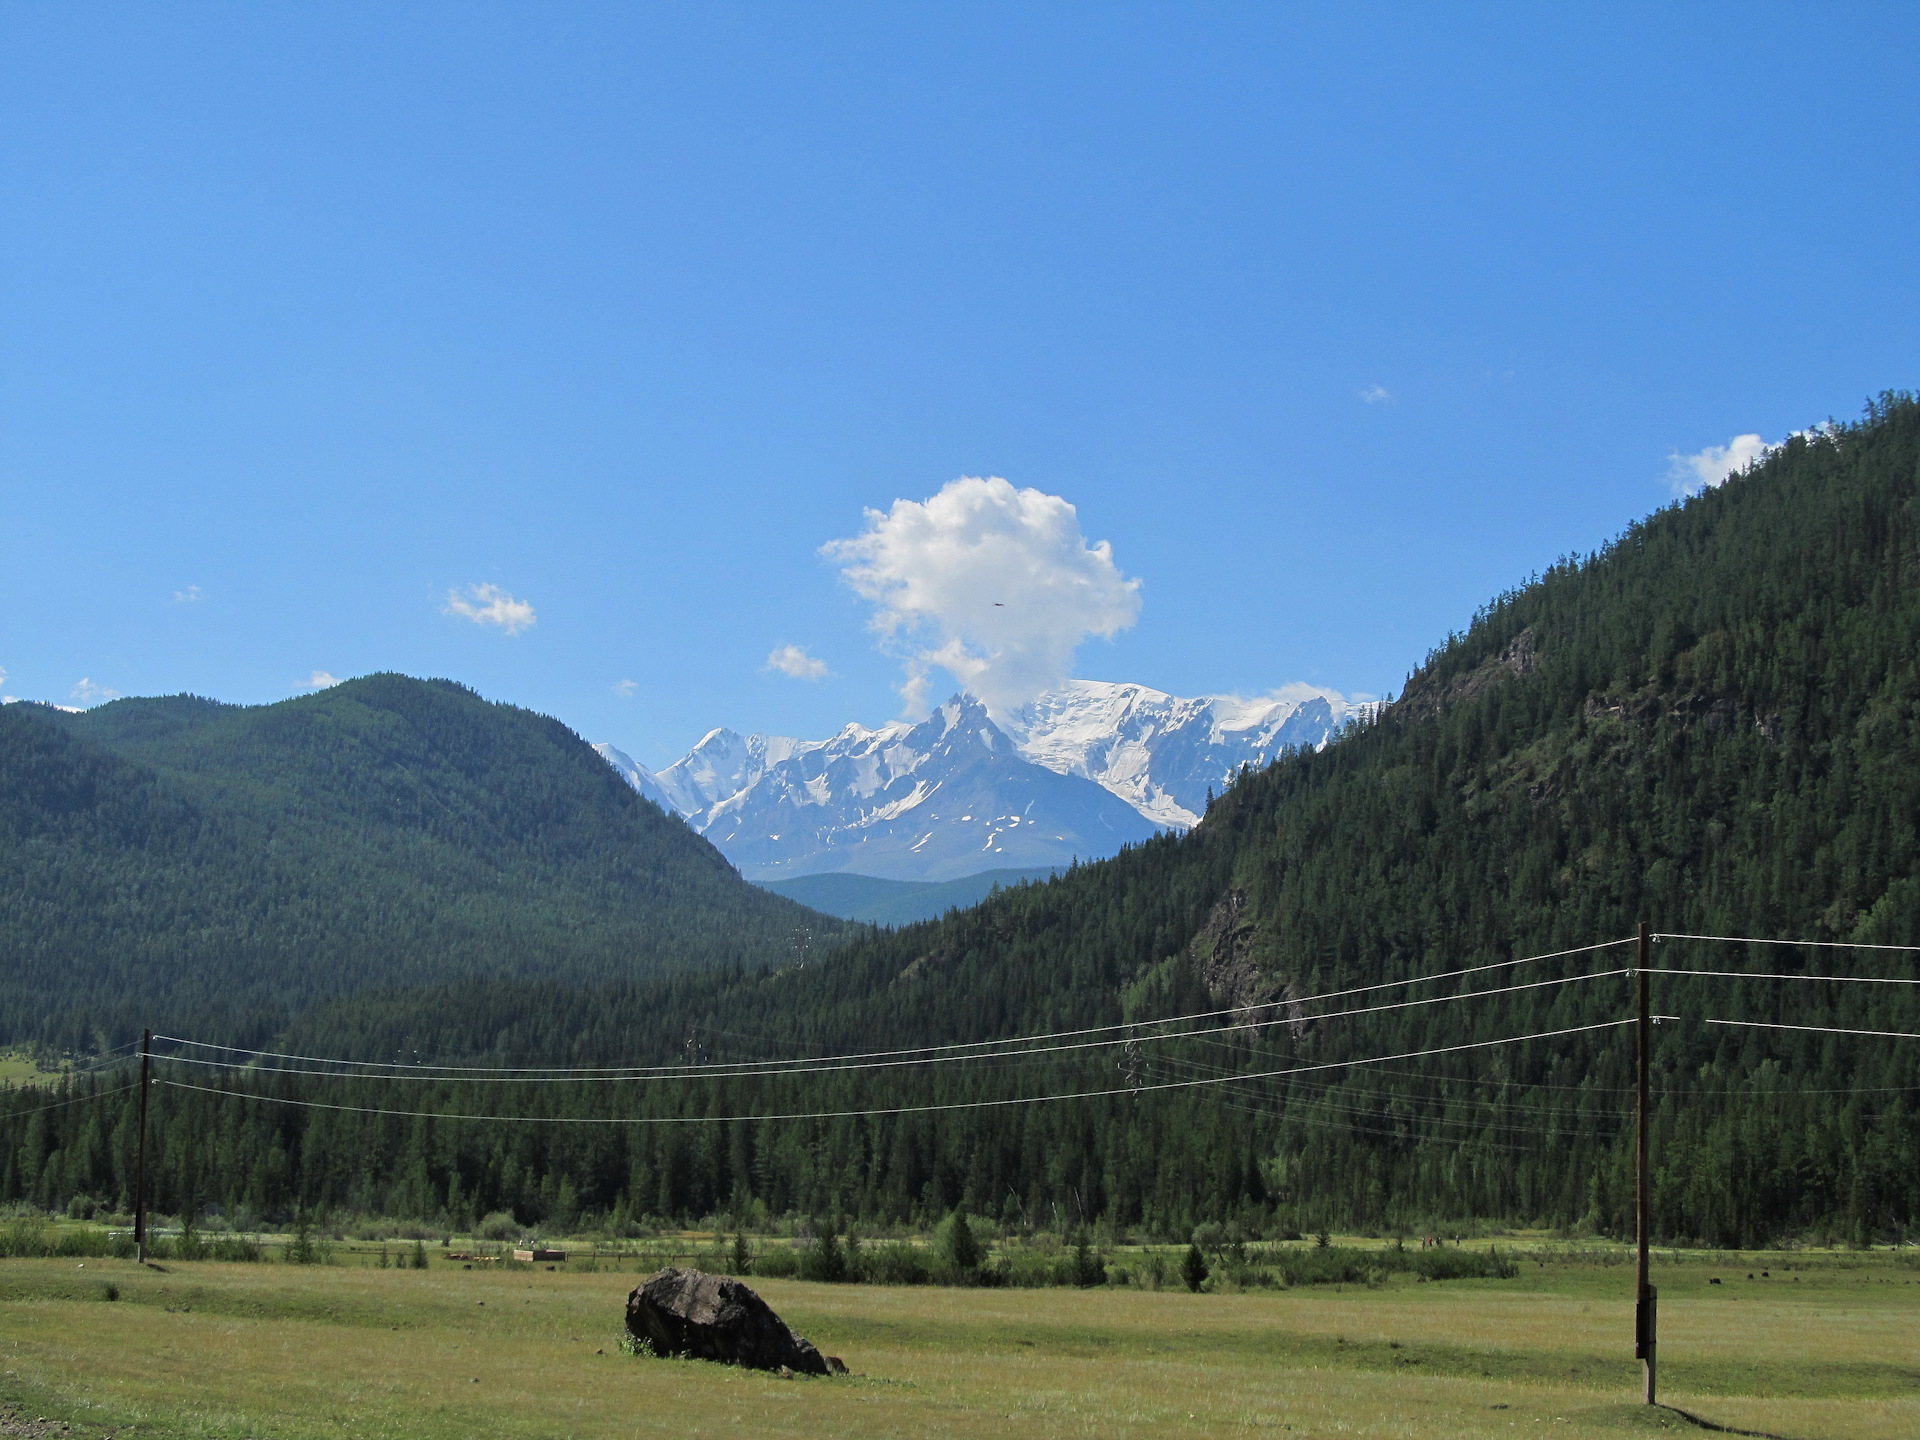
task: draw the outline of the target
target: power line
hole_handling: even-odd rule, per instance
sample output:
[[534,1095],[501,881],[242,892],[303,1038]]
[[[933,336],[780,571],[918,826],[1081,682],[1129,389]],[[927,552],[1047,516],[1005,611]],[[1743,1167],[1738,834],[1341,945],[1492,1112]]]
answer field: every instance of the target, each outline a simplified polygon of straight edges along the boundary
[[1911,986],[1920,985],[1920,978],[1818,975],[1799,973],[1776,973],[1685,969],[1649,968],[1648,974],[1655,976],[1665,975],[1766,980],[1788,980],[1905,985]]
[[[1438,1115],[1397,1117],[1358,1105],[1344,1104],[1334,1097],[1358,1098],[1329,1084],[1322,1087],[1320,1094],[1305,1096],[1295,1100],[1293,1096],[1276,1097],[1243,1089],[1235,1091],[1278,1107],[1314,1107],[1373,1119],[1377,1122],[1401,1119],[1410,1126],[1443,1125],[1475,1131],[1500,1130],[1526,1134],[1552,1135],[1568,1133],[1568,1126],[1530,1125],[1490,1119],[1459,1119]],[[1234,1073],[1196,1061],[1174,1060],[1165,1063],[1220,1075],[1229,1082],[1243,1078]],[[1411,1101],[1411,1097],[1373,1091],[1361,1093],[1389,1100],[1399,1099]],[[1607,1111],[1605,1117],[1620,1120],[1628,1119],[1631,1112]],[[1290,1108],[1284,1108],[1280,1118],[1288,1120],[1297,1119]],[[1468,1102],[1495,1105],[1493,1101]],[[1570,1118],[1581,1118],[1568,1111]]]
[[1654,941],[1672,940],[1693,940],[1710,942],[1764,945],[1799,946],[1814,948],[1838,948],[1912,953],[1920,950],[1920,945],[1894,945],[1853,942],[1771,939],[1672,933],[1659,933],[1651,937]]
[[[1218,1030],[1192,1030],[1041,1045],[1019,1037],[1001,1042],[1007,1048],[960,1054],[921,1054],[916,1058],[849,1060],[843,1063],[809,1062],[802,1060],[767,1062],[757,1069],[711,1066],[637,1067],[633,1071],[609,1072],[597,1066],[578,1072],[538,1074],[456,1074],[418,1073],[410,1069],[381,1074],[356,1075],[339,1071],[270,1067],[182,1056],[156,1056],[161,1061],[205,1067],[253,1071],[257,1074],[439,1083],[562,1084],[609,1082],[649,1083],[697,1079],[769,1078],[986,1061],[1195,1038],[1205,1041],[1218,1034]],[[1324,1021],[1423,1006],[1440,1005],[1628,974],[1625,968],[1445,995],[1423,997],[1337,1011],[1247,1021],[1230,1029],[1263,1030],[1274,1025]],[[1285,1002],[1290,1010],[1306,1002]]]
[[1920,1039],[1920,1033],[1838,1028],[1833,1027],[1730,1020],[1708,1019],[1703,1022],[1712,1025],[1836,1034],[1867,1037]]
[[[1126,1021],[1019,1037],[942,1044],[784,1060],[719,1062],[699,1068],[712,1072],[754,1066],[799,1066],[841,1061],[880,1059],[1068,1039],[1114,1031],[1180,1024],[1243,1014],[1253,1010],[1300,1006],[1393,988],[1476,974],[1491,970],[1596,952],[1635,942],[1628,938],[1516,958],[1427,975],[1271,1001],[1143,1021]],[[498,1074],[504,1073],[585,1075],[595,1073],[628,1075],[685,1070],[684,1065],[574,1067],[556,1066],[497,1067],[440,1065],[404,1065],[397,1062],[347,1060],[227,1046],[156,1034],[154,1040],[263,1058],[370,1069]]]
[[0,1119],[13,1119],[122,1094],[139,1088],[138,1080],[113,1089],[75,1097],[25,1110],[7,1110],[0,1113]]
[[[1398,1138],[1395,1132],[1346,1120],[1297,1115],[1288,1113],[1280,1117],[1287,1123],[1308,1125],[1326,1129],[1336,1129],[1349,1133],[1369,1134],[1386,1138]],[[1526,1147],[1509,1144],[1498,1140],[1481,1140],[1481,1144],[1487,1148],[1518,1155],[1531,1153]],[[1222,1108],[1265,1118],[1273,1118],[1271,1110],[1255,1105],[1239,1105],[1224,1103]],[[1465,1137],[1450,1143],[1465,1143]]]
[[396,1117],[495,1122],[636,1125],[708,1124],[721,1119],[745,1123],[875,1117],[997,1108],[1207,1087],[1472,1050],[1613,1028],[1636,1023],[1630,1018],[1522,1035],[1359,1059],[1349,1059],[1224,1077],[1162,1082],[1035,1096],[833,1111],[791,1112],[761,1115],[625,1117],[480,1115],[356,1106],[255,1094],[168,1080],[158,1082],[171,1088],[305,1108]]

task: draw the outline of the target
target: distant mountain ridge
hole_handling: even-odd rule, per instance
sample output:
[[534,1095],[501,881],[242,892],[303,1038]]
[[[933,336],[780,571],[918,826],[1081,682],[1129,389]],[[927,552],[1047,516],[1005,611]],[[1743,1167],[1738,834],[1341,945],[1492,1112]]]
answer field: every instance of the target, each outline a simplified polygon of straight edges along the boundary
[[897,927],[939,918],[953,910],[966,909],[988,898],[996,890],[1023,884],[1042,883],[1064,872],[1052,866],[1038,869],[989,870],[946,882],[922,882],[879,879],[845,872],[808,875],[785,880],[763,882],[763,888],[822,913],[846,919]]
[[490,703],[462,685],[389,674],[368,676],[280,704],[239,707],[190,696],[121,699],[79,714],[28,703],[0,707],[0,1042],[105,1048],[138,1035],[142,1026],[193,1025],[186,1033],[257,1044],[303,1007],[374,989],[516,980],[543,985],[631,983],[681,968],[780,964],[794,926],[808,926],[822,948],[838,938],[839,924],[744,883],[711,844],[632,794],[564,724],[514,706]]
[[754,881],[842,871],[898,880],[942,881],[993,868],[1057,866],[1108,855],[1161,829],[1188,829],[1204,815],[1209,791],[1223,790],[1244,765],[1260,769],[1288,750],[1320,747],[1366,709],[1333,692],[1306,688],[1250,701],[1224,695],[1184,699],[1137,684],[1073,680],[997,722],[971,694],[956,694],[923,722],[898,721],[873,729],[852,723],[824,741],[713,730],[676,763],[653,773],[610,744],[595,747],[636,790],[682,816]]
[[1371,711],[1331,691],[1292,686],[1294,693],[1247,700],[1220,695],[1181,699],[1140,684],[1075,680],[1041,695],[1003,722],[1024,757],[1059,773],[1084,775],[1125,800],[1148,819],[1165,828],[1187,829],[1205,814],[1207,791],[1224,789],[1243,765],[1262,769],[1288,750],[1322,747],[1345,723]]
[[920,723],[898,722],[874,729],[852,724],[820,743],[713,731],[687,757],[653,777],[611,746],[600,751],[637,788],[648,794],[647,782],[753,881],[843,871],[893,880],[951,880],[991,868],[1036,868],[1070,863],[1073,857],[1111,854],[1127,843],[1147,839],[1158,827],[1088,777],[1060,774],[1026,760],[975,697],[955,695]]

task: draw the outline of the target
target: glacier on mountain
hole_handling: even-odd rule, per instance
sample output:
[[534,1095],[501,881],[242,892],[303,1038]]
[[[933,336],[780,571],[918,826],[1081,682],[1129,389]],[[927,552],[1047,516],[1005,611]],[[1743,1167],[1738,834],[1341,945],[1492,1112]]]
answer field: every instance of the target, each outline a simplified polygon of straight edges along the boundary
[[1361,710],[1338,693],[1301,686],[1251,701],[1223,695],[1184,699],[1140,685],[1075,680],[998,719],[973,695],[955,695],[921,722],[896,721],[873,729],[852,723],[823,741],[713,730],[673,765],[652,773],[609,744],[595,747],[633,787],[704,834],[751,880],[841,871],[898,879],[945,880],[993,868],[1059,865],[1106,855],[1163,829],[1185,829],[1203,817],[1208,789],[1223,789],[1243,765],[1263,766],[1288,749],[1323,745]]
[[1204,815],[1207,789],[1222,789],[1244,764],[1261,769],[1289,749],[1322,746],[1360,710],[1337,692],[1301,686],[1254,700],[1218,695],[1184,699],[1138,684],[1075,680],[1043,694],[1001,721],[1024,756],[1058,773],[1084,775],[1116,794],[1161,827],[1187,829]]

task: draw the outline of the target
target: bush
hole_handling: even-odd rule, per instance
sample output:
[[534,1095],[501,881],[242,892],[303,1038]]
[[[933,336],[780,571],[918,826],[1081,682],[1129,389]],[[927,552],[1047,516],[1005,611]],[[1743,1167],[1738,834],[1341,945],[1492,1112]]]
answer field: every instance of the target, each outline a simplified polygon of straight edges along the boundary
[[1423,1275],[1430,1280],[1444,1280],[1466,1278],[1515,1278],[1519,1269],[1517,1263],[1499,1255],[1496,1247],[1483,1252],[1441,1248],[1423,1251],[1407,1252],[1407,1269]]
[[941,1267],[958,1274],[965,1275],[977,1270],[984,1258],[982,1248],[974,1234],[962,1208],[956,1207],[937,1229],[934,1238],[935,1259]]
[[1493,1250],[1484,1252],[1456,1249],[1363,1251],[1339,1246],[1316,1247],[1311,1250],[1286,1250],[1275,1257],[1274,1265],[1287,1285],[1371,1283],[1390,1273],[1415,1273],[1431,1280],[1470,1278],[1511,1278],[1518,1273],[1518,1266]]
[[294,1230],[285,1251],[285,1263],[302,1265],[318,1263],[322,1257],[314,1242],[311,1225],[303,1215],[296,1219]]
[[817,1227],[817,1238],[801,1252],[799,1258],[799,1278],[819,1282],[836,1283],[848,1280],[848,1266],[846,1254],[831,1226]]
[[993,1267],[984,1267],[979,1273],[979,1283],[1017,1288],[1042,1288],[1062,1283],[1059,1265],[1047,1256],[1020,1249],[1002,1251]]
[[87,1226],[50,1225],[37,1217],[21,1217],[0,1230],[0,1257],[34,1257],[103,1258],[111,1252],[111,1239],[105,1230]]
[[522,1228],[509,1211],[494,1211],[485,1216],[475,1229],[475,1235],[479,1238],[494,1241],[505,1241],[518,1237]]
[[862,1283],[906,1285],[928,1284],[933,1275],[921,1251],[911,1244],[902,1240],[864,1247],[853,1256],[852,1278]]
[[258,1262],[262,1255],[257,1241],[247,1237],[229,1234],[220,1236],[205,1246],[207,1258],[219,1261],[249,1263]]
[[790,1246],[781,1245],[762,1249],[754,1258],[754,1272],[756,1276],[768,1278],[793,1278],[800,1272],[800,1255]]
[[1072,1254],[1065,1263],[1066,1271],[1065,1283],[1082,1288],[1090,1288],[1104,1284],[1106,1280],[1106,1269],[1103,1259],[1094,1251],[1084,1231],[1079,1237]]
[[1182,1264],[1182,1278],[1190,1291],[1197,1293],[1209,1275],[1209,1269],[1198,1245],[1189,1245]]

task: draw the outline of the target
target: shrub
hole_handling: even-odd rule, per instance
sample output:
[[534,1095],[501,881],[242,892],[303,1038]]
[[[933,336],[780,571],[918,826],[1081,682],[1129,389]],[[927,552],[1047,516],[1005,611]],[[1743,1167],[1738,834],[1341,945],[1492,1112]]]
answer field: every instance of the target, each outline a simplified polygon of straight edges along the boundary
[[1045,1255],[1017,1249],[1002,1251],[993,1267],[983,1267],[979,1274],[979,1283],[1017,1288],[1039,1288],[1063,1283],[1060,1272],[1062,1267]]
[[521,1227],[509,1211],[494,1211],[485,1216],[476,1228],[475,1233],[478,1238],[496,1241],[504,1241],[515,1238],[521,1233]]
[[1407,1252],[1407,1269],[1423,1275],[1430,1280],[1442,1280],[1466,1278],[1512,1278],[1518,1274],[1518,1265],[1493,1249],[1483,1252],[1441,1248],[1424,1251]]
[[1389,1273],[1417,1273],[1431,1280],[1470,1278],[1513,1278],[1519,1267],[1493,1250],[1485,1252],[1456,1249],[1363,1251],[1341,1246],[1316,1247],[1311,1250],[1287,1250],[1275,1257],[1274,1265],[1287,1285],[1372,1283]]
[[207,1258],[209,1248],[195,1228],[192,1217],[188,1216],[183,1222],[182,1231],[172,1246],[172,1258],[182,1261],[197,1261]]
[[311,1223],[302,1214],[296,1218],[294,1230],[285,1251],[285,1259],[288,1264],[317,1264],[322,1258],[314,1242]]
[[222,1235],[204,1246],[206,1257],[219,1261],[251,1263],[259,1261],[261,1257],[260,1247],[256,1241],[250,1238],[236,1235]]
[[624,1354],[640,1358],[658,1358],[656,1350],[649,1338],[637,1336],[630,1331],[623,1330],[618,1341],[619,1347]]
[[1078,1238],[1073,1253],[1066,1262],[1068,1274],[1066,1283],[1082,1288],[1089,1288],[1105,1284],[1106,1279],[1106,1268],[1103,1260],[1093,1249],[1087,1236],[1083,1231]]
[[62,1257],[83,1259],[104,1257],[110,1253],[111,1241],[106,1231],[92,1227],[74,1226],[51,1226],[36,1216],[18,1218],[0,1230],[0,1257]]
[[848,1278],[847,1257],[832,1226],[817,1227],[817,1238],[801,1252],[799,1259],[799,1272],[802,1279],[831,1283],[843,1282]]
[[800,1255],[792,1247],[782,1245],[763,1249],[755,1257],[754,1264],[756,1276],[768,1278],[792,1278],[800,1272]]
[[854,1258],[852,1278],[863,1283],[881,1284],[920,1285],[927,1283],[934,1277],[922,1254],[915,1246],[901,1240],[877,1245],[870,1245],[860,1250]]
[[1198,1292],[1209,1275],[1209,1268],[1198,1246],[1190,1244],[1182,1264],[1182,1278],[1191,1292]]
[[956,1207],[937,1229],[934,1238],[934,1252],[936,1260],[941,1267],[962,1275],[978,1270],[983,1258],[983,1252],[962,1208]]

